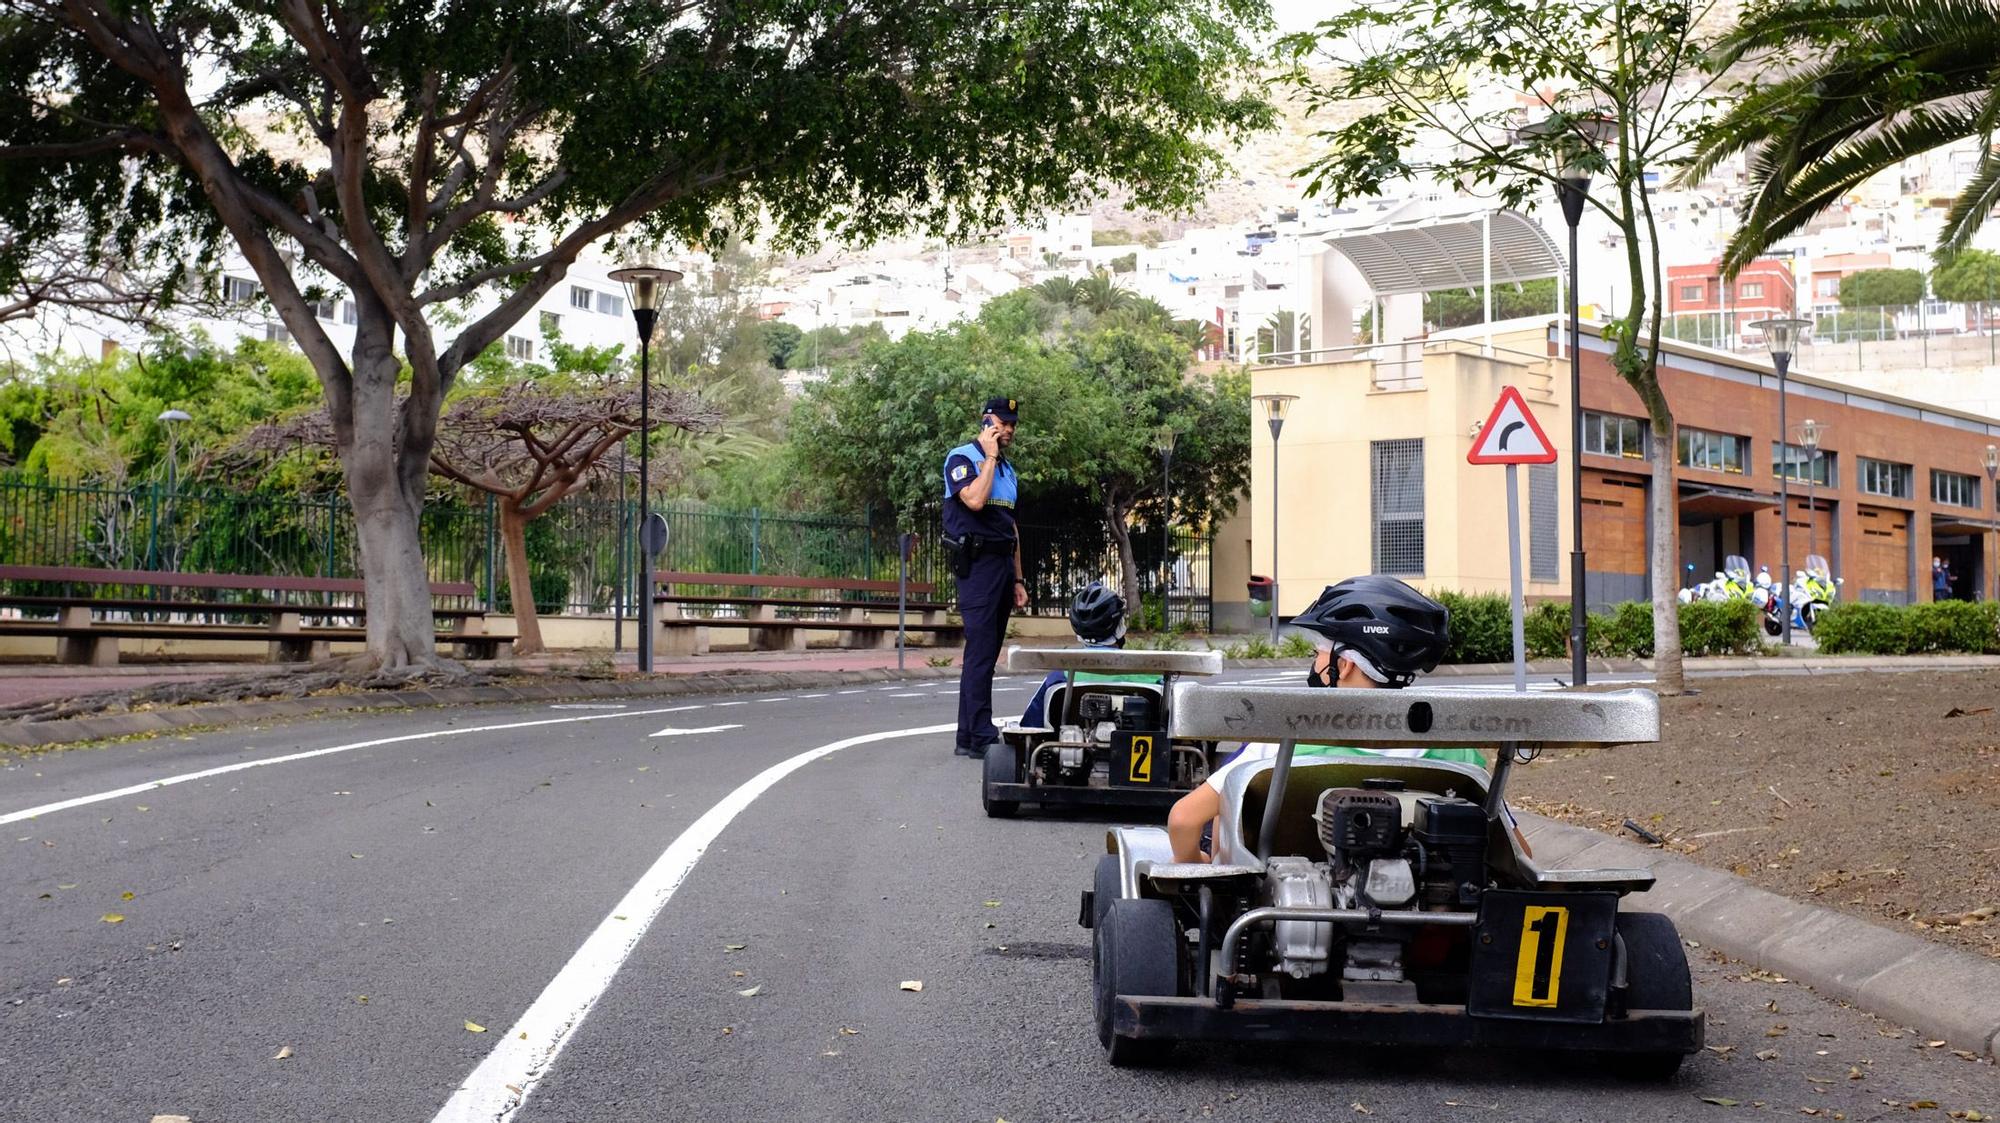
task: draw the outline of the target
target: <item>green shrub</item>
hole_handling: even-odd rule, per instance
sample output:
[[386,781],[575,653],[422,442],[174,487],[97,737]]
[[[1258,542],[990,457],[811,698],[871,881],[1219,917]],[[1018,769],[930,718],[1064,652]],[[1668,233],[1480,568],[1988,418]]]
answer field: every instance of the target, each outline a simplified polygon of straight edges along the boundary
[[2000,605],[1990,602],[1944,601],[1914,605],[1907,608],[1909,649],[1912,653],[1950,652],[1977,653],[2000,653],[2000,635],[1996,635],[1996,626],[2000,624]]
[[1278,648],[1279,656],[1287,658],[1312,658],[1315,653],[1315,645],[1306,637],[1295,632],[1285,635]]
[[1821,651],[1831,654],[1849,653],[1888,654],[1960,652],[1969,653],[2000,653],[2000,604],[1949,601],[1905,606],[1859,603],[1837,604],[1826,609],[1815,622],[1814,635]]
[[1561,658],[1567,654],[1571,607],[1567,601],[1548,601],[1536,605],[1529,610],[1524,620],[1524,642],[1531,658]]
[[1749,601],[1728,602],[1697,602],[1680,606],[1678,613],[1683,653],[1688,656],[1746,654],[1759,650],[1760,611]]
[[1504,663],[1512,660],[1511,613],[1507,596],[1495,594],[1466,594],[1453,591],[1441,591],[1432,595],[1450,612],[1450,642],[1442,659],[1445,664],[1484,663]]
[[1868,603],[1840,603],[1827,607],[1817,618],[1813,632],[1820,651],[1830,654],[1855,653],[1886,654],[1905,654],[1910,648],[1907,610],[1899,606]]

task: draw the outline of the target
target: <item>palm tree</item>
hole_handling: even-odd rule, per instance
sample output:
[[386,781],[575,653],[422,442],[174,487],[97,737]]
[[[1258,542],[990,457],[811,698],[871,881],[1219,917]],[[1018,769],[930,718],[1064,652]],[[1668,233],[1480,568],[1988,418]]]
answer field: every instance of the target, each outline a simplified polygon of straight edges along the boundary
[[1033,290],[1050,303],[1068,307],[1074,306],[1077,301],[1078,284],[1074,278],[1064,275],[1046,279],[1032,286]]
[[1867,180],[1905,160],[1955,141],[1977,137],[1983,146],[1980,164],[1947,213],[1938,248],[1947,253],[1964,247],[2000,199],[2000,153],[1992,138],[2000,116],[1995,60],[2000,57],[2000,5],[1991,0],[1850,0],[1834,6],[1823,0],[1790,0],[1752,15],[1720,44],[1716,67],[1730,67],[1752,57],[1758,66],[1791,65],[1782,78],[1753,88],[1713,126],[1681,180],[1691,183],[1737,152],[1750,153],[1750,190],[1741,225],[1725,252],[1724,267],[1732,273]]
[[1075,304],[1099,316],[1128,307],[1136,298],[1136,294],[1117,282],[1110,274],[1100,270],[1076,284]]

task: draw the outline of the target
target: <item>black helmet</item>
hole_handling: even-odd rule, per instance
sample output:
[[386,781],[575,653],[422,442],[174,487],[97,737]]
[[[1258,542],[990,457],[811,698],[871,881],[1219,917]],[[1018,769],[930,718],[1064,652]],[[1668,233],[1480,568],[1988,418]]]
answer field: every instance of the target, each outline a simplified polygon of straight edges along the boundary
[[1071,624],[1078,639],[1084,643],[1102,646],[1112,644],[1123,638],[1125,631],[1125,602],[1121,596],[1107,588],[1100,582],[1093,582],[1075,595],[1069,613]]
[[1446,607],[1394,578],[1371,575],[1350,578],[1327,588],[1309,608],[1291,621],[1294,625],[1317,633],[1334,642],[1336,652],[1349,647],[1360,653],[1396,687],[1408,686],[1417,674],[1433,671],[1449,644],[1449,613]]

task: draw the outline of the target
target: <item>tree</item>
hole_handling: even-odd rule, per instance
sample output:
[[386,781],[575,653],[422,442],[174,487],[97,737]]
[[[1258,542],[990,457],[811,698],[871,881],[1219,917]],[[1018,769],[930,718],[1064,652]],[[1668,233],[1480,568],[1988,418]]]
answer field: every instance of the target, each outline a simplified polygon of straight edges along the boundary
[[1842,277],[1839,284],[1839,299],[1844,308],[1914,305],[1924,299],[1925,281],[1922,272],[1915,269],[1896,269],[1885,268],[1858,271]]
[[774,368],[785,369],[804,334],[800,327],[781,321],[773,320],[762,323],[760,330],[770,363]]
[[1311,317],[1286,308],[1272,315],[1257,330],[1257,348],[1260,355],[1281,355],[1283,359],[1273,361],[1297,362],[1299,353],[1311,350]]
[[1099,316],[1128,306],[1137,298],[1137,294],[1117,281],[1110,273],[1100,270],[1076,283],[1074,304]]
[[1741,224],[1724,250],[1724,268],[1731,274],[1872,178],[1922,154],[1966,139],[1978,140],[1980,160],[1946,214],[1937,246],[1944,253],[1964,248],[2000,201],[2000,152],[1991,143],[2000,97],[1992,60],[2000,56],[2000,21],[1990,0],[1857,0],[1832,5],[1821,0],[1783,0],[1752,11],[1718,46],[1710,64],[1717,72],[1747,65],[1776,79],[1752,85],[1710,129],[1682,179],[1692,181],[1739,152],[1748,155],[1750,178]]
[[[1267,124],[1271,110],[1244,76],[1250,56],[1243,36],[1268,22],[1262,0],[1029,0],[998,10],[894,0],[870,6],[753,2],[665,7],[645,0],[579,5],[548,0],[448,4],[433,0],[157,0],[150,4],[1,0],[0,223],[20,237],[18,256],[63,234],[50,218],[58,201],[81,209],[84,238],[177,260],[212,261],[225,244],[245,259],[320,379],[355,515],[367,585],[368,659],[379,668],[437,664],[418,522],[439,415],[461,369],[526,315],[590,245],[609,239],[717,244],[717,227],[769,224],[779,245],[803,247],[830,236],[855,243],[911,228],[961,237],[1023,213],[1070,207],[1119,186],[1141,205],[1176,210],[1223,164],[1212,143]],[[355,342],[343,355],[313,316],[308,290],[322,283],[347,289],[356,306]],[[495,298],[440,334],[448,309],[489,291]]]
[[[1492,194],[1509,207],[1556,195],[1558,167],[1569,163],[1594,177],[1581,202],[1613,225],[1624,251],[1626,311],[1605,328],[1612,365],[1645,405],[1651,422],[1652,544],[1650,563],[1659,689],[1676,694],[1683,688],[1677,608],[1674,420],[1658,377],[1664,281],[1659,239],[1645,176],[1677,166],[1710,106],[1716,77],[1690,82],[1703,60],[1706,6],[1689,0],[1628,0],[1582,5],[1519,5],[1510,0],[1379,0],[1360,5],[1286,40],[1293,66],[1288,79],[1313,111],[1338,107],[1344,122],[1321,133],[1328,150],[1308,167],[1309,192],[1342,202],[1404,189],[1417,179]],[[1535,120],[1514,107],[1532,101]]]
[[[1485,322],[1485,297],[1482,287],[1432,292],[1424,294],[1424,320],[1440,328],[1456,328]],[[1540,279],[1495,287],[1493,295],[1494,319],[1508,319],[1549,313],[1557,307],[1556,283],[1554,279]]]
[[1939,299],[1955,303],[1989,303],[2000,298],[2000,253],[1967,248],[1947,257],[1932,276],[1932,286]]

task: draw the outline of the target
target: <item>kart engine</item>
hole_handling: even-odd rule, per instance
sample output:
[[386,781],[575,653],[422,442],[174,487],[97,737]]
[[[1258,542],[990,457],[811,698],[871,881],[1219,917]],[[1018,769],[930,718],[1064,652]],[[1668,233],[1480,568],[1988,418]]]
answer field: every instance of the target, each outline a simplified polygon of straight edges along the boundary
[[1099,774],[1098,779],[1108,772],[1108,761],[1103,750],[1111,747],[1116,736],[1121,733],[1158,733],[1162,731],[1158,703],[1154,698],[1139,695],[1091,693],[1078,698],[1076,714],[1079,724],[1062,726],[1053,756],[1056,769],[1073,777],[1089,770]]
[[[1370,780],[1360,788],[1334,788],[1322,793],[1314,817],[1327,860],[1319,863],[1303,857],[1276,857],[1266,865],[1266,885],[1272,904],[1283,907],[1450,911],[1476,907],[1487,878],[1485,867],[1488,824],[1482,806],[1460,798],[1405,792],[1398,781]],[[1344,942],[1343,987],[1408,988],[1403,971],[1404,930],[1352,931]],[[1335,926],[1326,922],[1280,921],[1274,925],[1273,951],[1280,971],[1298,979],[1319,975],[1329,970]],[[1396,997],[1391,991],[1378,989],[1380,998]]]

